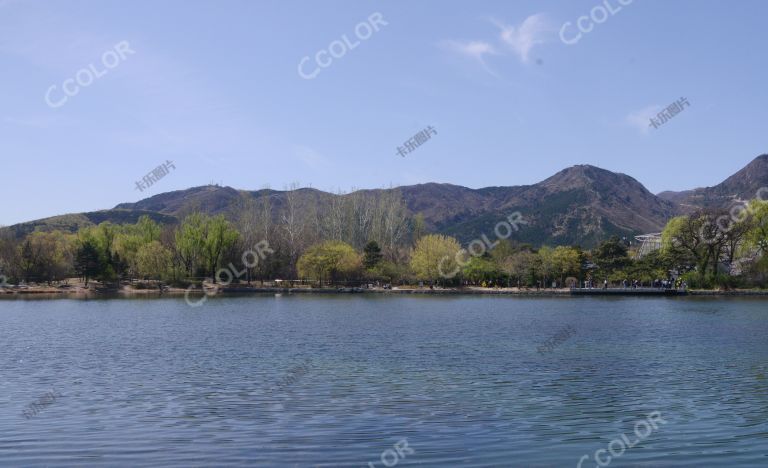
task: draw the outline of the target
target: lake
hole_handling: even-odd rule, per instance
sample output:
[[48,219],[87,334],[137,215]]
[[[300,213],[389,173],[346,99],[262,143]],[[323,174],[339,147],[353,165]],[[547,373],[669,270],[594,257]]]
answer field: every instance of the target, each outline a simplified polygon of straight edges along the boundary
[[203,307],[191,308],[181,299],[0,300],[0,466],[170,466],[380,467],[437,466],[595,467],[768,466],[768,302],[758,298],[531,298],[486,296],[406,297],[384,295],[270,296],[211,298]]

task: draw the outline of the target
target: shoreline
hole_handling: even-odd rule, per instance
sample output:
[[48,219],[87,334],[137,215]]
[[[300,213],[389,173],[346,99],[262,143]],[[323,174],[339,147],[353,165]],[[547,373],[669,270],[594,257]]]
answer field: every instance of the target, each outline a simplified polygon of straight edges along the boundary
[[[687,296],[710,297],[768,297],[768,290],[698,290],[690,289],[686,291],[649,289],[638,290],[618,288],[608,289],[572,290],[568,288],[550,289],[484,288],[475,287],[444,289],[413,288],[393,289],[372,289],[335,287],[331,288],[314,288],[245,287],[241,288],[221,288],[209,294],[215,296],[228,296],[268,294],[338,294],[342,295],[355,294],[431,295],[438,296],[457,296],[480,295],[558,297],[600,296],[605,297],[682,297]],[[88,289],[80,287],[72,287],[64,289],[52,287],[29,287],[24,289],[0,290],[0,298],[29,297],[74,298],[119,297],[145,297],[149,298],[182,297],[188,292],[185,288],[170,288],[161,292],[156,289],[135,289],[131,288],[111,289]],[[203,294],[201,289],[196,289],[190,295],[195,298]]]

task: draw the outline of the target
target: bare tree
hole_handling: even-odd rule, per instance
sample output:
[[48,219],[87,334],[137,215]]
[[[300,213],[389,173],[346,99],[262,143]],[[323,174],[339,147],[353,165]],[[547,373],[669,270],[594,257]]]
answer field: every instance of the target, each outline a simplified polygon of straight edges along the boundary
[[409,222],[406,207],[399,190],[393,189],[384,192],[379,202],[382,223],[380,243],[384,248],[384,254],[388,259],[392,260],[396,259],[398,247],[407,237],[409,233]]
[[295,267],[302,249],[305,226],[305,220],[302,216],[299,205],[300,201],[297,191],[299,187],[297,183],[292,183],[285,191],[284,205],[280,217],[280,229],[284,236],[284,241],[286,245],[290,268],[292,275],[295,275]]

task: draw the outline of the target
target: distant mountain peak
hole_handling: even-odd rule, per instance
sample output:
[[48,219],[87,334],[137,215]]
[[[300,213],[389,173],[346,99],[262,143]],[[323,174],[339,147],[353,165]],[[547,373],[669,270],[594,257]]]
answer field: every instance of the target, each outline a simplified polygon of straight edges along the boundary
[[624,177],[624,174],[615,172],[596,166],[588,164],[579,164],[566,168],[554,175],[556,176],[561,174],[564,175],[579,175],[591,177],[600,176],[616,177],[617,176]]
[[757,188],[768,186],[768,154],[762,154],[753,160],[743,168],[713,188],[714,192],[719,196],[735,198],[745,200],[755,198]]
[[624,174],[614,172],[595,166],[587,164],[581,164],[564,169],[540,183],[543,186],[555,191],[569,190],[576,188],[598,188],[613,186],[619,186],[634,185],[642,187],[640,183],[634,179]]
[[768,187],[768,154],[761,154],[744,167],[720,183],[712,187],[707,187],[679,192],[663,192],[659,194],[660,197],[680,205],[684,211],[690,211],[700,208],[708,207],[719,208],[727,208],[737,200],[750,200],[755,198],[760,187]]

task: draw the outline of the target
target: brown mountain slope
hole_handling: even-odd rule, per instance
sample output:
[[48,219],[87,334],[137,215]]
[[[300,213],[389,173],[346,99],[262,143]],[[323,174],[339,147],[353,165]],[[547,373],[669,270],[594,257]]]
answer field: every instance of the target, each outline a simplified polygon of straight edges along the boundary
[[445,231],[454,234],[463,239],[492,231],[493,225],[510,212],[518,211],[529,221],[529,225],[519,233],[520,240],[535,243],[592,245],[612,235],[625,236],[660,230],[676,212],[674,205],[655,196],[633,178],[588,165],[579,165],[566,169],[539,183],[496,193],[492,209],[479,219],[452,226],[442,226]]
[[[530,223],[518,235],[519,240],[540,244],[575,244],[592,245],[610,235],[628,236],[639,233],[657,231],[676,213],[674,205],[655,196],[633,178],[588,165],[582,165],[566,169],[535,185],[474,189],[448,184],[429,183],[392,189],[366,190],[344,195],[331,194],[312,189],[302,189],[292,192],[301,207],[312,207],[322,213],[335,197],[348,197],[363,193],[371,197],[397,190],[403,198],[410,215],[423,214],[428,230],[454,235],[465,242],[483,234],[492,233],[494,226],[512,212],[519,211]],[[234,214],[239,208],[242,198],[268,196],[276,214],[285,206],[288,192],[270,190],[255,192],[240,192],[228,187],[209,186],[161,194],[133,204],[121,204],[116,208],[150,210],[179,218],[195,210],[216,213]]]
[[756,198],[758,190],[763,187],[768,187],[768,154],[764,154],[757,157],[746,166],[719,184],[712,187],[700,188],[679,192],[670,191],[659,193],[659,197],[676,204],[680,206],[683,211],[689,212],[698,208],[726,208],[738,201],[746,201]]
[[632,177],[587,165],[572,166],[534,185],[474,189],[448,184],[431,183],[388,189],[363,190],[348,194],[332,194],[313,189],[242,191],[230,187],[206,186],[159,194],[135,203],[122,203],[112,210],[55,217],[4,228],[19,237],[35,229],[76,229],[81,226],[106,221],[118,223],[131,222],[144,213],[163,223],[176,223],[189,213],[200,211],[211,214],[221,214],[234,220],[249,200],[269,198],[276,223],[289,205],[297,208],[300,215],[322,218],[342,201],[362,197],[374,198],[394,195],[402,197],[408,216],[423,214],[428,231],[454,235],[465,243],[482,235],[492,235],[494,226],[513,212],[520,212],[529,225],[514,235],[516,239],[537,245],[579,244],[587,248],[612,235],[629,236],[636,234],[660,231],[669,219],[684,210],[700,206],[725,205],[736,199],[751,199],[760,187],[768,186],[768,155],[762,155],[718,186],[683,192],[665,192],[656,197]]

